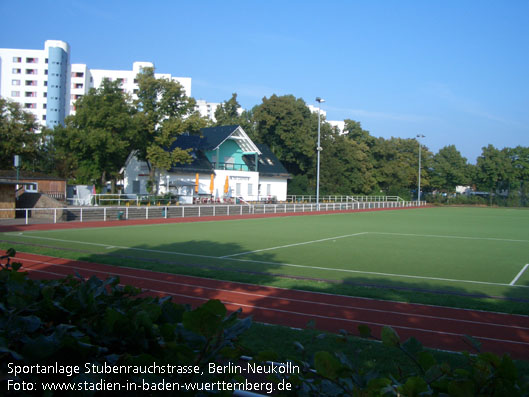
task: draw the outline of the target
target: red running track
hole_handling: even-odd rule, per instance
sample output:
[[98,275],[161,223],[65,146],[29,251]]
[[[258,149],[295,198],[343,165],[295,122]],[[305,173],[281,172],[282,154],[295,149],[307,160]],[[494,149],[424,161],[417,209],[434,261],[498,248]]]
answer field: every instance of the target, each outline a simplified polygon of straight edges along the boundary
[[355,334],[359,324],[365,324],[371,327],[374,335],[379,336],[381,327],[387,325],[393,327],[403,340],[413,336],[422,342],[425,346],[455,351],[472,350],[465,340],[464,335],[471,335],[482,343],[482,350],[500,354],[509,353],[513,358],[529,360],[529,316],[516,315],[369,299],[276,288],[248,284],[222,281],[85,262],[18,252],[15,260],[21,262],[25,270],[35,279],[58,278],[77,272],[84,277],[96,276],[103,279],[111,275],[119,276],[122,284],[132,285],[158,295],[171,295],[174,302],[198,305],[210,299],[220,299],[231,312],[242,307],[244,316],[252,315],[255,321],[302,328],[311,320],[315,321],[317,329],[333,332],[343,329]]

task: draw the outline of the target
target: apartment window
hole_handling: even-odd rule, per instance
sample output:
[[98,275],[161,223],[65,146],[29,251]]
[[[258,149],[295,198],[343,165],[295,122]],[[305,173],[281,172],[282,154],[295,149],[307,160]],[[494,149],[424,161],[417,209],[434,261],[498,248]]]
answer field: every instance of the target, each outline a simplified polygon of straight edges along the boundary
[[35,103],[25,103],[24,106],[24,108],[29,109],[36,109],[36,107],[37,107]]
[[44,92],[43,95],[44,98],[48,97],[47,96],[47,92]]
[[14,79],[13,81],[12,79],[12,85],[17,86],[21,85],[20,84],[20,80],[18,80]]
[[47,108],[47,104],[43,104],[43,109],[46,109]]
[[37,81],[33,80],[26,80],[25,83],[26,86],[35,86],[37,85]]
[[25,191],[28,192],[34,192],[34,193],[38,192],[38,184],[36,183],[30,183],[32,184],[27,184],[24,188]]
[[26,63],[36,63],[38,62],[38,58],[35,58],[29,57],[27,58],[26,59]]
[[22,58],[20,57],[13,57],[13,62],[16,63],[20,63],[22,62]]
[[20,91],[12,91],[11,94],[12,97],[20,97]]
[[48,81],[44,81],[44,86],[48,86]]
[[25,75],[26,74],[36,75],[37,73],[37,69],[26,69],[25,71]]
[[44,74],[47,75],[48,75],[48,69],[45,69]]
[[13,74],[19,74],[21,73],[21,69],[15,68],[13,68],[12,71]]
[[43,115],[42,118],[43,121],[47,120],[46,119],[46,115]]
[[37,95],[37,93],[35,92],[25,92],[25,97],[36,97]]
[[74,88],[78,89],[82,89],[83,88],[83,84],[81,83],[76,83],[75,85],[74,83]]
[[48,64],[48,58],[45,58],[45,63]]
[[84,77],[84,73],[82,72],[72,72],[71,75],[71,77],[80,78]]

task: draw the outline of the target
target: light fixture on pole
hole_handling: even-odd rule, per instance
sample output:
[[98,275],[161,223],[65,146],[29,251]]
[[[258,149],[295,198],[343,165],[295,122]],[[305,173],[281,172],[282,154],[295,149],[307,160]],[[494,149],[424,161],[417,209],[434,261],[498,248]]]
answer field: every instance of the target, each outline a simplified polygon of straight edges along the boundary
[[322,149],[320,145],[320,119],[321,103],[326,101],[320,97],[316,97],[316,102],[318,102],[318,123],[317,146],[317,177],[316,198],[317,210],[319,211],[319,195],[320,175],[320,153]]
[[419,159],[418,178],[418,205],[420,205],[421,195],[421,145],[420,138],[424,138],[426,137],[422,134],[417,134],[417,140],[419,144]]

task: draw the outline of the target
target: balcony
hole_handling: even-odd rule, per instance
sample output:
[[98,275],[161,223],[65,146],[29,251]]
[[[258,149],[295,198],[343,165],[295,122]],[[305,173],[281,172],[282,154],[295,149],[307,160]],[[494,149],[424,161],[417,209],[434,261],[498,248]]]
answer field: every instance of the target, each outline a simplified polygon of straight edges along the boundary
[[239,171],[256,171],[254,166],[248,166],[247,164],[241,163],[240,164],[236,163],[228,163],[222,162],[218,163],[216,162],[212,162],[214,169],[218,170]]

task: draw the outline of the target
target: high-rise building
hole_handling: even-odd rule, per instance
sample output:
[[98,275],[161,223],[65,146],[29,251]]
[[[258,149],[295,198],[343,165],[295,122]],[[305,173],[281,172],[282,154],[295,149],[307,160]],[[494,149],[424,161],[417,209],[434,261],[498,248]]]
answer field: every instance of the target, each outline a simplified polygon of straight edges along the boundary
[[[75,101],[88,93],[91,88],[98,88],[105,78],[115,81],[120,81],[123,89],[134,97],[138,86],[136,77],[142,68],[155,66],[150,62],[134,62],[131,70],[113,70],[91,69],[85,64],[70,64],[70,47],[65,41],[47,40],[43,50],[13,49],[0,49],[0,96],[10,99],[21,104],[23,109],[32,113],[41,124],[52,128],[63,122],[66,116],[75,112]],[[156,73],[155,77],[168,79],[180,83],[183,87],[187,96],[191,96],[191,87],[192,79],[188,77],[173,77],[169,74]]]
[[34,114],[40,123],[52,127],[62,122],[69,111],[70,105],[69,101],[70,81],[69,75],[70,65],[69,57],[70,49],[66,42],[53,40],[47,40],[43,50],[13,49],[0,49],[0,96],[7,98],[19,103],[23,109]]

